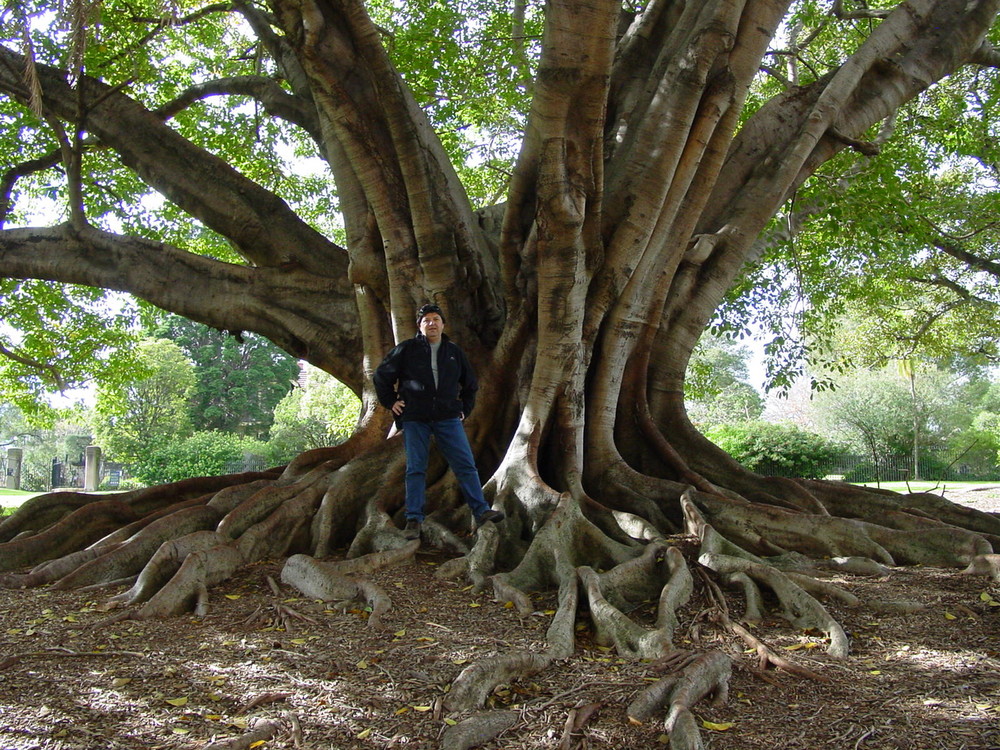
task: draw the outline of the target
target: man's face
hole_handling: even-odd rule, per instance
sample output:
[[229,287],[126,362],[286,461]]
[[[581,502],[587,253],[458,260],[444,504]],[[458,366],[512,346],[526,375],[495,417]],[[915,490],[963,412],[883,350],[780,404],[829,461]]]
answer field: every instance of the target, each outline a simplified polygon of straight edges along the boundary
[[444,329],[444,322],[440,314],[432,312],[423,316],[420,321],[419,326],[420,331],[431,343],[435,343],[440,340]]

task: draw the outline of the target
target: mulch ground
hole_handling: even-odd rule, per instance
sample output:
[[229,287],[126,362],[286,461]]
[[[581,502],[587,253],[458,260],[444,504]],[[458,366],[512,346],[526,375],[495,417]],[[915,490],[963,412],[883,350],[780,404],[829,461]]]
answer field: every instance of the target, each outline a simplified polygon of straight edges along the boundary
[[[370,629],[362,608],[305,600],[286,588],[276,598],[266,578],[280,579],[279,562],[254,565],[212,592],[212,611],[205,617],[108,624],[108,592],[0,591],[0,750],[128,748],[194,749],[247,734],[260,721],[280,719],[285,730],[270,740],[243,745],[264,748],[437,748],[450,718],[441,714],[441,700],[458,673],[474,660],[515,650],[541,651],[555,605],[552,595],[535,598],[536,612],[523,619],[509,605],[434,575],[445,558],[430,548],[419,553],[415,564],[382,572],[374,578],[393,599],[384,630]],[[910,600],[927,605],[919,614],[889,614],[825,603],[852,636],[852,656],[840,662],[825,655],[823,637],[769,619],[752,630],[782,655],[829,679],[820,683],[777,671],[755,674],[756,659],[737,639],[706,626],[691,628],[706,601],[700,588],[682,614],[677,646],[686,649],[722,649],[735,660],[728,704],[698,704],[695,717],[715,727],[702,730],[706,746],[715,749],[982,750],[1000,747],[1000,585],[988,579],[932,568],[904,568],[885,578],[834,578],[863,600]],[[625,708],[639,690],[661,677],[656,663],[625,660],[594,642],[588,623],[580,620],[575,657],[535,677],[496,689],[488,707],[516,710],[520,720],[485,747],[509,749],[665,747],[661,720],[635,726],[626,719]],[[1000,511],[1000,495],[969,493],[953,498],[984,510]],[[309,619],[280,619],[281,607]]]

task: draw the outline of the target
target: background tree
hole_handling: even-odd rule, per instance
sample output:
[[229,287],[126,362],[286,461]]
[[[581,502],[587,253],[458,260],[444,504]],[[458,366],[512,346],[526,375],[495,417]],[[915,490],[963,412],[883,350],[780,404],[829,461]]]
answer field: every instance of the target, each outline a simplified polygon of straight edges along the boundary
[[716,425],[754,420],[761,416],[764,406],[764,399],[749,381],[748,359],[751,355],[747,348],[726,337],[705,336],[699,342],[693,353],[685,381],[685,392],[688,414],[695,425]]
[[194,476],[219,475],[234,471],[249,459],[267,460],[269,452],[268,447],[260,441],[241,435],[216,431],[200,431],[165,443],[137,459],[129,468],[138,480],[148,485],[176,482]]
[[300,452],[341,443],[348,439],[356,424],[361,407],[360,401],[350,390],[323,371],[307,366],[300,381],[301,385],[288,393],[274,409],[274,421],[268,443],[273,455],[291,459]]
[[154,336],[174,341],[194,363],[196,381],[191,396],[190,420],[194,429],[200,431],[229,431],[257,438],[264,438],[273,421],[275,406],[292,388],[299,374],[297,361],[265,339],[256,335],[219,331],[177,316],[170,316],[151,329]]
[[[0,451],[6,451],[7,446],[23,448],[21,476],[21,490],[42,491],[51,488],[53,463],[54,459],[64,463],[73,462],[82,462],[85,448],[92,443],[91,431],[82,407],[71,409],[45,410],[48,418],[41,423],[28,419],[14,404],[0,403]],[[31,415],[38,418],[37,411]]]
[[[15,405],[25,415],[41,423],[57,418],[45,395],[91,385],[96,378],[110,385],[127,378],[136,365],[133,349],[137,337],[131,320],[135,307],[118,299],[106,299],[104,290],[29,280],[23,282],[0,277],[0,400]],[[17,133],[7,133],[13,139]]]
[[[574,653],[578,612],[624,657],[657,658],[673,652],[677,613],[694,589],[682,549],[666,539],[683,529],[700,542],[698,562],[722,580],[741,579],[747,600],[762,602],[769,587],[790,622],[826,633],[833,658],[847,656],[848,635],[818,600],[762,558],[794,551],[822,557],[866,557],[884,564],[963,565],[1000,545],[1000,520],[924,495],[899,497],[815,481],[760,477],[740,466],[693,427],[684,408],[684,380],[692,350],[728,291],[766,248],[756,240],[823,165],[850,150],[871,158],[886,119],[937,82],[968,66],[992,82],[998,0],[921,0],[876,6],[759,0],[655,0],[641,6],[565,0],[509,8],[486,2],[361,4],[360,0],[275,0],[154,13],[106,0],[95,28],[80,4],[68,31],[41,0],[3,16],[0,79],[11,135],[4,143],[9,223],[26,196],[52,179],[63,223],[0,230],[0,274],[127,291],[157,306],[222,330],[253,331],[337,378],[363,399],[356,432],[342,445],[305,452],[281,471],[190,480],[72,508],[53,496],[25,506],[0,528],[3,540],[57,516],[56,526],[3,544],[0,561],[11,570],[60,559],[14,580],[19,586],[57,579],[66,586],[140,576],[123,598],[140,618],[180,612],[207,599],[208,586],[255,561],[304,550],[319,558],[340,547],[369,564],[416,553],[399,535],[403,463],[399,440],[385,439],[391,418],[372,401],[370,371],[392,344],[414,334],[414,308],[436,301],[482,377],[479,405],[466,424],[492,501],[510,520],[473,536],[457,490],[442,466],[432,467],[428,524],[436,542],[460,555],[447,568],[531,614],[531,590],[558,590],[557,610],[543,652],[507,654],[469,668],[448,693],[443,710],[457,714],[479,708],[497,683],[536,672]],[[723,691],[731,659],[717,652],[692,663],[683,682]],[[690,706],[675,698],[668,723],[674,746],[700,746]],[[658,601],[652,630],[627,616],[632,602]],[[327,169],[313,172],[283,157],[296,153],[318,158]],[[126,543],[107,528],[151,521]],[[517,133],[516,158],[499,163],[510,134]],[[338,208],[343,231],[325,211]]]
[[189,402],[195,382],[194,366],[177,345],[167,339],[152,339],[139,342],[138,353],[141,366],[137,368],[132,381],[120,384],[103,384],[97,389],[93,424],[95,438],[111,459],[128,463],[136,462],[173,439],[181,438],[190,433]]

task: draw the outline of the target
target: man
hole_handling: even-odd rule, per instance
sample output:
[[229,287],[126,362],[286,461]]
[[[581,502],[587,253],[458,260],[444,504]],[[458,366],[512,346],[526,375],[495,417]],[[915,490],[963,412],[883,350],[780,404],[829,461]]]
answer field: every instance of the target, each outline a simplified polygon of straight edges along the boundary
[[461,490],[479,527],[488,522],[498,523],[504,519],[504,514],[489,507],[484,498],[477,469],[462,422],[473,410],[478,384],[474,373],[463,351],[444,334],[445,319],[439,305],[425,304],[417,312],[418,333],[415,338],[405,341],[391,350],[376,370],[373,380],[379,402],[393,413],[402,430],[406,457],[406,526],[403,535],[408,539],[419,538],[424,515],[426,483],[430,438],[434,436],[438,447],[458,480]]

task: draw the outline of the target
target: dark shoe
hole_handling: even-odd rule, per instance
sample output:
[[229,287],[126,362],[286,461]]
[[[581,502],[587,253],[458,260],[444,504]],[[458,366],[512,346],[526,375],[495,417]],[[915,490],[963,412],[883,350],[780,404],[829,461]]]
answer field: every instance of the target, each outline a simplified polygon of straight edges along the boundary
[[420,537],[421,529],[421,522],[414,520],[408,520],[404,530],[404,538],[411,540],[417,539]]
[[489,522],[498,523],[504,520],[505,516],[503,512],[491,509],[486,511],[476,519],[476,524],[480,527]]

